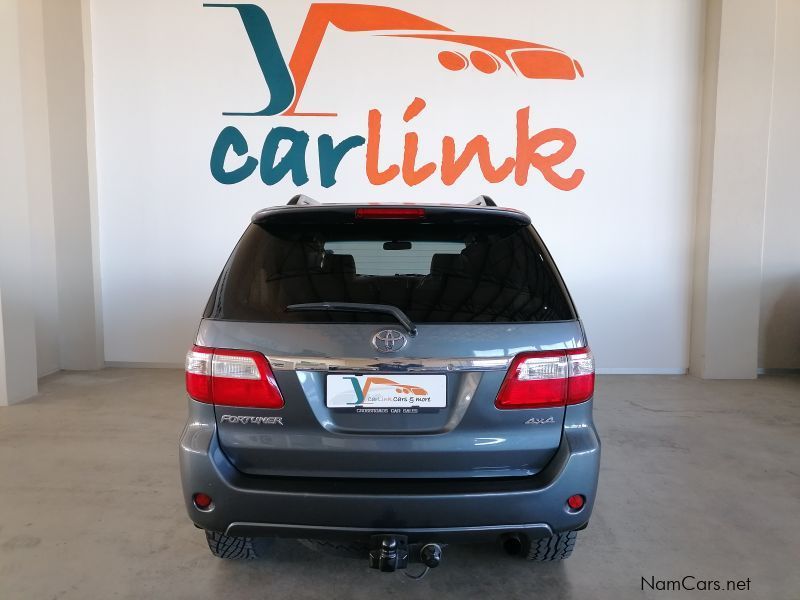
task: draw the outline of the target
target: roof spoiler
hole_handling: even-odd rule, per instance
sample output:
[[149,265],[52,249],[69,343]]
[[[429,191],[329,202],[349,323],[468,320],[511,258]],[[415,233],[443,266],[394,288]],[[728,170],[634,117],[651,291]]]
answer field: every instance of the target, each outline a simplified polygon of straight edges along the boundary
[[[292,206],[319,206],[321,203],[314,199],[306,195],[298,194],[293,197],[288,201],[287,205]],[[489,195],[480,195],[466,204],[470,206],[474,206],[497,207],[497,205]]]

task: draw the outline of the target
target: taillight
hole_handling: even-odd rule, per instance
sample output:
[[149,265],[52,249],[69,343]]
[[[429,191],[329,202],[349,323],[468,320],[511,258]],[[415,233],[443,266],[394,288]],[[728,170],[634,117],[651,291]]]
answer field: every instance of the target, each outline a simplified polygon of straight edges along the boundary
[[280,408],[284,406],[284,401],[269,364],[262,353],[251,351],[207,348],[195,345],[188,353],[186,359],[186,388],[189,395],[197,401],[222,405],[259,408]]
[[211,372],[211,366],[213,354],[213,349],[203,347],[195,346],[187,353],[185,370],[186,376],[186,388],[189,395],[194,399],[201,402],[212,403]]
[[594,386],[594,363],[591,351],[587,348],[565,350],[530,352],[519,353],[513,360],[496,399],[495,406],[499,409],[524,409],[554,407],[583,402],[592,397]]
[[355,212],[355,219],[421,219],[425,217],[425,212],[424,208],[402,207],[389,207],[385,208],[377,207],[358,207]]
[[571,349],[566,351],[569,366],[568,381],[568,392],[566,404],[575,404],[583,402],[592,397],[594,389],[595,377],[594,358],[589,348],[580,348],[578,349]]

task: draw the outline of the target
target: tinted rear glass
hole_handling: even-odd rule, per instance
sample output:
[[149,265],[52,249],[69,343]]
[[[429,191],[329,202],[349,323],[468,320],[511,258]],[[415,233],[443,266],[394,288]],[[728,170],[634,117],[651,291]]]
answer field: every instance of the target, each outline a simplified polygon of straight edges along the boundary
[[401,308],[414,322],[530,322],[574,319],[574,313],[558,277],[530,227],[518,224],[486,225],[373,221],[358,223],[312,225],[256,223],[249,226],[225,268],[207,308],[206,317],[231,320],[271,322],[395,322],[387,315],[323,311],[286,312],[287,305],[314,302],[340,302],[386,304]]
[[356,275],[392,276],[401,274],[414,275],[429,275],[435,255],[452,255],[460,253],[467,246],[462,242],[412,241],[359,241],[329,241],[324,244],[325,253],[337,256],[352,255]]

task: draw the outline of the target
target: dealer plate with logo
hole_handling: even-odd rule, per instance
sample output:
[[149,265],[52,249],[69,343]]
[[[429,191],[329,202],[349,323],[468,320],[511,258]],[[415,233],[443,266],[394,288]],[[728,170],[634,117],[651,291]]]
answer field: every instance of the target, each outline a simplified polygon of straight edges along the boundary
[[330,408],[339,409],[353,409],[359,412],[372,412],[393,413],[414,412],[426,408],[437,409],[446,407],[446,375],[411,375],[377,374],[362,375],[348,374],[327,375],[326,405]]

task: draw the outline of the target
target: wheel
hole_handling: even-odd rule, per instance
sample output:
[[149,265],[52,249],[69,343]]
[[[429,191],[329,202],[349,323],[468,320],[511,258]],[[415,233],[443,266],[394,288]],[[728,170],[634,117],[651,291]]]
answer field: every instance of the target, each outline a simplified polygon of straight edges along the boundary
[[247,560],[259,558],[265,554],[266,547],[268,544],[268,540],[246,537],[241,537],[229,536],[221,533],[205,530],[206,537],[209,548],[214,556],[221,558],[232,560]]
[[522,555],[526,560],[539,561],[554,561],[563,560],[569,558],[576,543],[577,537],[577,531],[570,531],[539,539],[527,540],[523,543]]
[[369,549],[368,544],[361,542],[354,542],[314,539],[299,539],[298,541],[304,546],[313,550],[336,556],[361,559],[369,557]]

